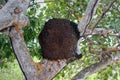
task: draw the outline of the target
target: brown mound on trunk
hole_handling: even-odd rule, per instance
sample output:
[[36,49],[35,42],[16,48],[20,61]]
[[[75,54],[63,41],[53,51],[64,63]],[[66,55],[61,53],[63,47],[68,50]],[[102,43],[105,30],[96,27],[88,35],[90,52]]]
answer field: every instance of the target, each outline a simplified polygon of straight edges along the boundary
[[[52,18],[54,19],[51,19],[47,22],[46,22],[44,27],[42,31],[39,36],[39,42],[41,46],[43,54],[43,58],[51,60],[67,59],[69,59],[75,57],[76,57],[75,50],[78,38],[79,38],[79,32],[77,30],[77,24],[74,23],[68,20],[64,19],[58,19]],[[81,55],[78,56],[81,57]]]

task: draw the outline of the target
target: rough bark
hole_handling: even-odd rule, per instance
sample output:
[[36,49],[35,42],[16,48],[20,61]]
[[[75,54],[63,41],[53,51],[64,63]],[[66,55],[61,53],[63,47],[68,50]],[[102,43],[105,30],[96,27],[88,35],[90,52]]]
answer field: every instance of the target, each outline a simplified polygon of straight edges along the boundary
[[11,26],[12,25],[21,25],[18,27],[23,27],[27,25],[28,23],[27,24],[28,20],[28,19],[24,14],[27,10],[29,4],[29,0],[8,0],[8,1],[2,8],[1,10],[0,8],[0,31]]
[[12,28],[9,35],[10,37],[11,43],[15,54],[17,59],[22,71],[25,76],[26,79],[29,80],[37,80],[37,78],[36,78],[34,73],[36,73],[36,66],[31,57],[28,51],[24,42],[23,35],[22,36],[22,31],[16,31],[15,28]]
[[81,34],[79,35],[83,36],[87,29],[89,25],[89,24],[91,21],[95,13],[98,6],[98,3],[101,1],[99,0],[90,0],[87,7],[84,15],[82,20],[79,22],[78,27],[79,31]]

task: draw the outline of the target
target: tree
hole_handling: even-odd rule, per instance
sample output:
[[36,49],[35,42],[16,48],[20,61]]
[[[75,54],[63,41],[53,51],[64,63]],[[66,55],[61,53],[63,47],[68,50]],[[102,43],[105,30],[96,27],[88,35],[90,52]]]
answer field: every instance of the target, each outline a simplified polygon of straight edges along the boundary
[[[32,59],[28,50],[27,49],[24,41],[22,28],[28,25],[29,21],[27,17],[26,18],[25,13],[29,5],[29,0],[8,0],[8,2],[4,5],[0,11],[0,33],[1,31],[4,35],[5,34],[9,35],[12,45],[14,51],[17,59],[22,70],[27,80],[33,80],[31,79],[37,80],[44,79],[48,80],[53,78],[67,63],[66,63],[67,61],[66,60],[56,61],[51,61],[44,59],[40,62],[39,63],[35,63]],[[76,52],[80,52],[79,46],[82,41],[82,38],[84,38],[90,45],[94,43],[91,39],[90,41],[89,35],[93,35],[91,36],[98,35],[104,37],[108,37],[107,33],[108,34],[111,32],[113,32],[113,30],[109,30],[101,28],[95,28],[104,16],[105,14],[110,8],[116,0],[111,1],[111,2],[108,7],[104,9],[100,16],[95,22],[91,22],[93,21],[93,17],[95,14],[98,7],[98,3],[100,3],[100,0],[90,0],[87,7],[84,15],[81,21],[79,22],[78,27],[78,28],[80,32],[80,38],[78,41],[77,49]],[[79,79],[83,79],[89,75],[105,67],[109,64],[116,61],[119,61],[120,54],[119,51],[119,46],[110,48],[105,48],[107,47],[101,48],[103,49],[99,51],[93,50],[92,51],[88,44],[89,50],[91,53],[100,54],[100,60],[96,63],[95,63],[88,67],[83,70],[74,77],[73,80]],[[48,71],[49,69],[53,69],[54,68],[52,67],[57,68],[52,71]],[[119,38],[119,34],[118,34],[113,35]],[[116,54],[110,54],[108,53],[113,53],[111,52],[116,52]],[[88,27],[91,25],[92,23],[92,27]],[[49,64],[53,64],[52,66]],[[119,7],[114,6],[117,8]],[[100,44],[102,43],[100,42],[99,42]]]

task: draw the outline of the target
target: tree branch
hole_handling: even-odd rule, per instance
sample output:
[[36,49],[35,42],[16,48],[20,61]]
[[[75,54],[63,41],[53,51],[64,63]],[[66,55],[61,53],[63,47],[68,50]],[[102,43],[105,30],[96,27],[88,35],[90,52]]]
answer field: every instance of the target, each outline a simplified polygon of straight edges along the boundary
[[27,80],[51,80],[59,71],[63,69],[63,68],[67,63],[67,61],[63,59],[64,60],[54,61],[50,61],[45,59],[44,58],[41,62],[37,63],[34,62],[31,57],[29,51],[28,51],[26,46],[24,40],[22,32],[22,30],[17,31],[15,27],[12,27],[10,31],[10,34],[9,34],[13,49],[19,64],[24,75],[26,79]]
[[79,80],[77,79],[82,80],[83,80],[90,75],[100,70],[105,68],[106,66],[107,68],[107,65],[111,64],[111,63],[120,61],[120,51],[116,51],[118,52],[115,54],[111,54],[110,57],[108,57],[99,62],[95,63],[88,67],[87,67],[81,71],[76,75],[74,77],[72,80]]
[[88,27],[90,22],[91,22],[92,19],[94,14],[95,14],[98,4],[100,1],[101,0],[90,0],[86,9],[85,14],[83,17],[83,19],[79,22],[78,27],[80,34],[81,32],[81,37],[83,35]]
[[109,6],[104,8],[102,13],[98,19],[99,20],[95,20],[97,21],[92,25],[92,32],[94,29],[104,16],[105,14],[111,7],[116,0],[114,0],[108,5]]
[[22,31],[16,31],[15,28],[12,27],[9,35],[10,37],[11,43],[14,51],[19,64],[22,71],[25,76],[26,80],[33,80],[31,79],[30,79],[32,75],[33,79],[34,79],[34,76],[36,76],[32,74],[36,72],[35,68],[36,67],[32,65],[34,65],[33,62],[33,61],[30,55],[29,56],[29,52],[28,52],[25,44],[24,41],[22,33]]
[[[82,37],[86,31],[88,27],[90,22],[91,22],[92,18],[96,11],[98,4],[100,1],[101,0],[90,0],[86,9],[85,14],[83,17],[83,19],[79,22],[78,27],[79,33],[80,31],[80,37],[81,35]],[[81,37],[80,38],[77,43],[76,48],[76,52],[77,54],[81,54],[81,51],[79,45],[82,39],[81,38]]]
[[22,24],[22,27],[25,27],[28,23],[28,19],[24,14],[27,10],[29,4],[29,0],[8,0],[8,2],[4,5],[2,9],[0,9],[0,17],[1,15],[0,20],[0,31],[11,26],[15,25],[19,23],[20,24],[23,23],[23,18],[25,20],[24,24]]

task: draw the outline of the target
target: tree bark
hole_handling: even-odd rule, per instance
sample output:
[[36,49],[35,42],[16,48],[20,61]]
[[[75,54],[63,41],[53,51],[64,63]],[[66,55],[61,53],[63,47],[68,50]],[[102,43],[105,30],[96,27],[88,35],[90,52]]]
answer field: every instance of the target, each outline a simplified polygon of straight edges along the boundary
[[83,19],[79,22],[78,27],[79,31],[81,34],[79,35],[83,36],[87,29],[95,13],[98,6],[98,3],[101,1],[99,0],[90,0],[86,9],[85,14],[83,17]]
[[120,60],[120,51],[116,51],[118,52],[115,54],[110,54],[109,52],[109,57],[103,59],[99,62],[93,64],[80,71],[77,75],[76,74],[72,80],[78,80],[76,79],[81,80],[83,80],[90,75],[94,74],[96,72],[105,68],[110,64],[115,62],[119,62]]
[[22,33],[22,30],[17,31],[14,27],[12,27],[9,35],[10,37],[11,43],[15,54],[20,66],[22,71],[25,76],[26,80],[51,80],[54,76],[55,78],[55,76],[66,64],[66,60],[52,61],[47,60],[43,59],[44,60],[38,63],[35,63],[32,59],[30,55],[29,51],[28,51],[26,46],[24,40]]
[[32,79],[37,80],[34,76],[36,75],[34,74],[36,71],[35,67],[36,69],[36,67],[31,57],[30,56],[25,44],[23,38],[22,32],[18,31],[17,31],[13,28],[12,28],[9,35],[10,37],[11,43],[15,54],[17,59],[22,71],[25,76],[26,79],[29,80],[34,80]]
[[8,1],[2,8],[1,10],[0,8],[0,31],[9,27],[13,25],[21,25],[18,27],[22,27],[21,28],[26,26],[28,23],[28,18],[23,14],[26,12],[29,5],[29,0],[8,0]]

